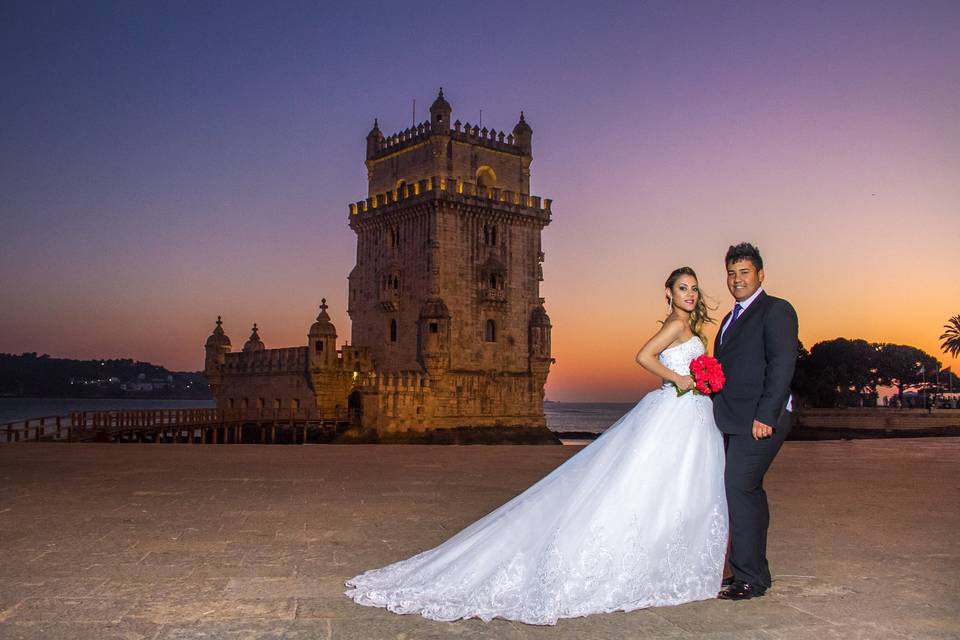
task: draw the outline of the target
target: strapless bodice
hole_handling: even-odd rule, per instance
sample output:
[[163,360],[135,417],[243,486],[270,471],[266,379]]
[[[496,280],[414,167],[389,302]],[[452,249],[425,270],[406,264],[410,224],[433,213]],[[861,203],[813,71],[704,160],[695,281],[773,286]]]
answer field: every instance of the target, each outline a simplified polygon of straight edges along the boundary
[[669,369],[680,375],[690,375],[689,365],[696,358],[705,353],[705,348],[702,341],[697,336],[693,336],[688,340],[680,344],[666,349],[660,353],[659,359],[662,364]]

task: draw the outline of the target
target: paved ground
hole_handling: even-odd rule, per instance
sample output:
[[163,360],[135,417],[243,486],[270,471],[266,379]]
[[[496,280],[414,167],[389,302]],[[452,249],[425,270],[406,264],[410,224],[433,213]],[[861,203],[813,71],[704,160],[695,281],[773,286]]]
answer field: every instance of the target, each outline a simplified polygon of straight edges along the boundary
[[504,621],[440,623],[358,606],[341,595],[344,578],[431,547],[514,495],[576,451],[574,447],[475,446],[247,446],[18,444],[0,448],[0,638],[138,639],[221,638],[397,638],[597,639],[606,638],[818,639],[825,638],[960,638],[960,438],[917,439],[788,443],[767,480],[774,510],[770,552],[776,583],[766,598],[742,603],[711,601],[674,607],[561,621],[555,628],[538,628]]

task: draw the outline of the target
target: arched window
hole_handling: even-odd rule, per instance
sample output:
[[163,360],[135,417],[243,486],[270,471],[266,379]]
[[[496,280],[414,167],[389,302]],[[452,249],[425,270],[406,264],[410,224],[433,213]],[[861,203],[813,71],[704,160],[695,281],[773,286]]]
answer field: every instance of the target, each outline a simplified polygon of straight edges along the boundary
[[476,176],[476,182],[479,187],[493,187],[496,185],[497,179],[495,172],[491,167],[484,165],[477,169]]
[[390,342],[397,342],[397,322],[395,318],[390,320],[389,330]]
[[485,324],[485,331],[484,340],[487,342],[496,342],[496,328],[495,321],[491,319],[488,319]]

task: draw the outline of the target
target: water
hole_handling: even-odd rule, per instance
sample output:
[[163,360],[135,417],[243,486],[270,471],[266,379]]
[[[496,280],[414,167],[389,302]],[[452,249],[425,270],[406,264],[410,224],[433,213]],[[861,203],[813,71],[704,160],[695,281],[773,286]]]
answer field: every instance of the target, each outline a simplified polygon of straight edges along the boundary
[[545,414],[548,428],[555,432],[560,433],[578,431],[599,434],[612,425],[630,409],[636,404],[634,403],[586,403],[550,402],[544,404]]
[[66,415],[73,411],[122,410],[146,409],[214,408],[215,404],[213,400],[120,399],[87,399],[51,398],[0,398],[0,424],[38,417]]
[[[214,400],[83,399],[39,398],[0,398],[0,424],[31,418],[46,416],[66,415],[72,411],[202,408],[211,408],[215,406]],[[599,434],[614,423],[632,407],[635,403],[584,403],[550,402],[544,405],[548,428],[558,433],[579,431]]]

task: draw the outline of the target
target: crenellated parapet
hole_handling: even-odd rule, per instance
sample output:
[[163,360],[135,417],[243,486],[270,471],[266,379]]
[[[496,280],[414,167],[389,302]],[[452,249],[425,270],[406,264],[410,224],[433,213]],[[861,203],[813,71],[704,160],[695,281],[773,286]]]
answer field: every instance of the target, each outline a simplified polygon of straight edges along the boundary
[[495,187],[487,187],[452,177],[433,176],[413,183],[405,184],[399,188],[350,204],[349,211],[351,218],[375,215],[396,207],[437,198],[475,204],[486,207],[505,208],[543,218],[545,223],[549,223],[552,200]]
[[427,142],[436,137],[441,145],[449,141],[455,141],[472,146],[478,146],[524,158],[528,163],[532,156],[532,130],[526,121],[522,110],[518,122],[511,131],[488,128],[478,124],[463,123],[459,120],[451,122],[453,109],[445,98],[441,87],[436,99],[430,108],[430,119],[393,134],[385,136],[380,130],[378,121],[374,120],[374,125],[367,137],[367,158],[368,164]]
[[433,127],[429,121],[424,121],[414,126],[388,136],[376,136],[371,142],[368,148],[368,160],[374,160],[421,143],[429,139],[433,132]]
[[516,140],[512,132],[484,127],[467,122],[463,124],[458,120],[453,123],[453,128],[434,128],[428,120],[388,136],[374,137],[368,150],[368,160],[376,160],[425,142],[435,135],[442,135],[463,143],[482,146],[494,150],[521,156],[527,154],[527,149]]
[[302,373],[306,371],[308,366],[308,347],[287,347],[289,348],[266,349],[254,351],[245,351],[226,353],[223,368],[224,374],[275,373]]
[[452,139],[471,144],[479,145],[517,155],[524,155],[528,152],[522,145],[518,144],[513,133],[491,129],[477,125],[472,125],[468,122],[463,124],[458,120],[454,122],[454,129],[448,132]]

